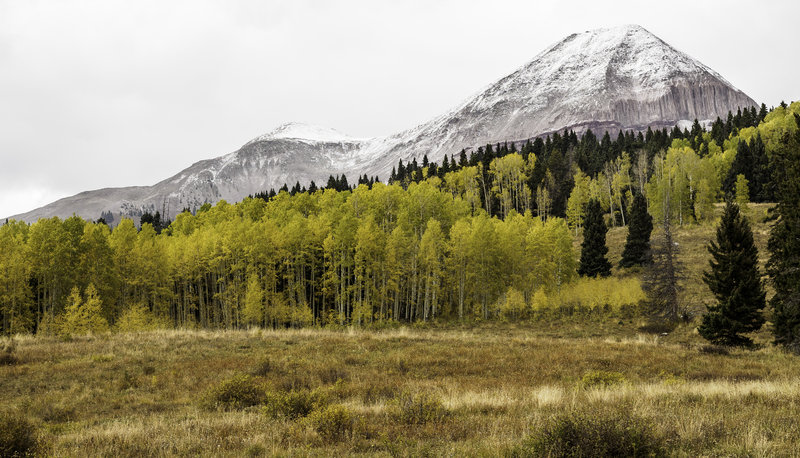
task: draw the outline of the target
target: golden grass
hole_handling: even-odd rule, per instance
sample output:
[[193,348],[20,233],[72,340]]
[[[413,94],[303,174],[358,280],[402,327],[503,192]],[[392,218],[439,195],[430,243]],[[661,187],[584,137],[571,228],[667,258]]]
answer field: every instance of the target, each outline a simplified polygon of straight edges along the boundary
[[[16,337],[18,365],[0,367],[0,391],[4,410],[21,412],[35,423],[49,454],[64,456],[89,455],[141,456],[342,455],[498,455],[509,451],[552,416],[570,411],[603,412],[620,408],[651,422],[676,456],[719,455],[790,456],[800,447],[800,359],[768,346],[755,352],[735,350],[728,355],[701,353],[702,341],[689,330],[680,328],[667,337],[638,335],[636,320],[621,322],[616,319],[516,325],[490,323],[477,327],[452,326],[438,329],[346,330],[159,331],[71,339]],[[257,407],[227,412],[200,409],[202,393],[234,375],[251,373],[267,358],[269,370],[253,378],[271,391],[293,387],[325,390],[331,401],[347,408],[360,421],[351,438],[336,442],[325,441],[303,421],[269,417]],[[392,408],[403,393],[430,393],[450,412],[442,421],[410,425],[393,421]],[[620,372],[625,381],[608,387],[584,387],[580,380],[589,371]]]

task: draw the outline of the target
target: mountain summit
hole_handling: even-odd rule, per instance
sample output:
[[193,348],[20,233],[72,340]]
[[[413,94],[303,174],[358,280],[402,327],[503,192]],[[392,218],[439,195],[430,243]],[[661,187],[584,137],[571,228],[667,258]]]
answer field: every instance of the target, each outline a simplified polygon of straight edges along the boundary
[[[757,105],[752,99],[734,87],[713,70],[670,46],[641,26],[630,25],[573,34],[546,49],[527,64],[489,87],[450,112],[418,128],[399,134],[398,147],[391,150],[404,159],[427,152],[430,159],[436,160],[461,148],[511,140],[521,140],[564,129],[572,129],[579,133],[591,128],[596,132],[626,130],[644,130],[648,127],[671,127],[683,120],[713,120],[739,108]],[[383,166],[371,167],[370,172],[382,172],[387,167]],[[406,147],[410,142],[415,146],[411,149]]]
[[405,162],[427,155],[431,161],[440,161],[445,154],[456,154],[462,149],[503,141],[522,140],[566,129],[582,132],[590,128],[596,132],[671,127],[682,121],[713,120],[739,108],[757,104],[710,68],[672,47],[639,25],[628,25],[573,34],[546,49],[523,67],[498,81],[452,110],[424,124],[388,137],[365,139],[353,138],[332,129],[299,123],[285,124],[250,141],[233,153],[197,163],[174,176],[152,186],[107,189],[82,193],[12,218],[29,221],[52,216],[67,217],[74,213],[95,220],[103,211],[111,211],[114,215],[136,217],[144,211],[163,211],[171,218],[182,209],[220,200],[237,201],[250,194],[296,182],[324,184],[329,175],[345,174],[352,179],[363,174],[387,178],[392,167],[401,159]]

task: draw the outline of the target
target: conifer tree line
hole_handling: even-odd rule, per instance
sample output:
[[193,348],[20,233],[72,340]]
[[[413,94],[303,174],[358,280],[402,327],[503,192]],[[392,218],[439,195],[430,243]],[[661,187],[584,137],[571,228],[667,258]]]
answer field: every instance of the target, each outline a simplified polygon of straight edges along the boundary
[[[631,225],[624,263],[635,265],[649,263],[647,243],[653,220],[687,224],[711,219],[714,203],[725,199],[728,175],[736,173],[734,184],[746,180],[751,196],[789,195],[773,177],[776,153],[785,150],[797,127],[792,113],[800,113],[800,103],[768,111],[749,109],[716,121],[708,132],[696,121],[691,129],[620,133],[614,141],[607,133],[599,140],[590,131],[579,137],[572,131],[526,142],[490,145],[443,159],[441,165],[427,160],[398,163],[385,185],[375,177],[361,176],[353,187],[344,175],[330,178],[324,187],[296,185],[262,193],[235,204],[205,205],[193,213],[186,210],[169,223],[151,217],[138,228],[126,218],[112,228],[75,217],[43,219],[32,225],[12,221],[0,228],[0,302],[3,332],[37,331],[57,322],[70,304],[77,303],[76,289],[85,303],[100,304],[104,320],[112,326],[133,309],[175,326],[226,328],[251,326],[299,326],[311,324],[361,324],[384,320],[417,321],[452,318],[491,319],[498,315],[498,306],[510,297],[530,301],[537,293],[548,294],[576,279],[579,267],[572,249],[572,237],[582,231],[604,231],[607,225]],[[582,274],[604,276],[609,270],[603,234],[595,240],[594,268]],[[745,143],[750,158],[766,153],[766,160],[736,160]],[[792,209],[785,209],[778,220],[789,221]]]

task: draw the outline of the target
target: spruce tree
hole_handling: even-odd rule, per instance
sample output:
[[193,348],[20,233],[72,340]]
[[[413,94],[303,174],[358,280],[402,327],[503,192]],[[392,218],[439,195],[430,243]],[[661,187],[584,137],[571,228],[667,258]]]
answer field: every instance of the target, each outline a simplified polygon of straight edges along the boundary
[[770,302],[774,310],[773,317],[773,330],[775,343],[786,347],[800,354],[800,116],[795,115],[797,130],[782,140],[772,155],[773,165],[773,179],[777,204],[775,211],[777,221],[771,231],[768,244],[770,255],[767,267],[775,292]]
[[608,249],[606,245],[606,238],[607,228],[603,220],[603,215],[600,203],[596,200],[592,198],[587,205],[584,230],[584,239],[582,243],[582,249],[578,274],[582,276],[596,277],[598,275],[603,277],[611,275],[611,265],[606,256]]
[[762,311],[766,304],[765,293],[758,267],[758,253],[748,221],[741,215],[738,205],[728,200],[720,223],[716,232],[716,241],[711,241],[708,249],[712,256],[710,263],[711,270],[704,273],[703,280],[707,284],[717,300],[717,304],[709,307],[698,330],[703,337],[715,344],[734,346],[751,346],[753,341],[741,334],[757,331],[765,321]]
[[752,160],[752,177],[747,179],[751,181],[751,200],[754,202],[772,202],[774,199],[774,193],[770,167],[765,145],[759,132],[755,138],[751,140],[750,145]]
[[630,217],[629,230],[619,266],[624,267],[642,266],[652,262],[652,256],[650,252],[650,238],[653,227],[652,217],[647,210],[647,201],[643,194],[636,191],[633,202]]

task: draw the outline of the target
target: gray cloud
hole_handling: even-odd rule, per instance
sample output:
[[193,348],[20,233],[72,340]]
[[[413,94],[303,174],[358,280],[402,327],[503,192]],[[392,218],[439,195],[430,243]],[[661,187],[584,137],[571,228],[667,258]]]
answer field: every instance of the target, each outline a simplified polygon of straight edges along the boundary
[[437,2],[339,1],[118,1],[0,0],[0,215],[14,214],[83,190],[112,186],[152,184],[196,161],[230,152],[250,139],[286,121],[302,121],[329,126],[356,136],[384,135],[421,123],[453,106],[486,85],[521,66],[548,45],[573,32],[625,23],[639,23],[666,41],[710,66],[757,100],[771,105],[798,98],[796,53],[798,5],[794,1],[748,2],[605,2],[441,1]]

